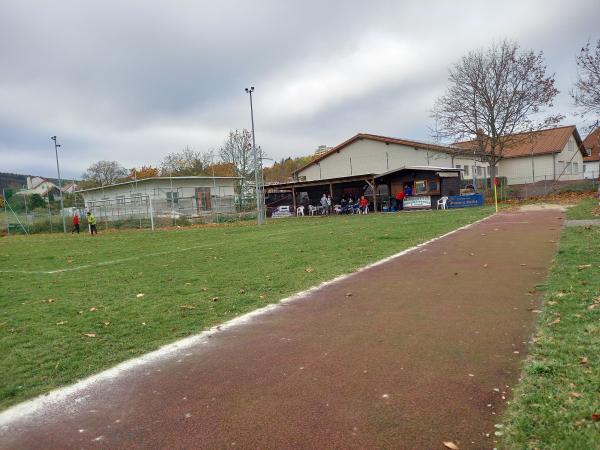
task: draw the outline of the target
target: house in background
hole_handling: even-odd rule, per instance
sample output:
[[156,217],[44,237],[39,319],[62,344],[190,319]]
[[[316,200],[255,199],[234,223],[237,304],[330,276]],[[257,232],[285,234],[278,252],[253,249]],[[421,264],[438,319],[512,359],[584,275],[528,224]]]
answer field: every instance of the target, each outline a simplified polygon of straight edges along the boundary
[[468,178],[472,171],[467,169],[475,165],[480,165],[472,156],[459,154],[458,149],[447,146],[435,144],[363,133],[359,133],[346,141],[328,150],[315,158],[309,163],[294,172],[294,179],[298,181],[315,181],[335,178],[365,176],[372,174],[379,174],[409,166],[466,167],[463,177]]
[[72,194],[79,190],[79,186],[76,183],[72,182],[67,184],[61,189],[64,194]]
[[23,189],[17,192],[17,194],[29,196],[30,195],[37,194],[42,197],[47,199],[49,194],[58,194],[59,192],[58,187],[54,183],[47,180],[41,177],[36,176],[32,177],[28,176],[27,179],[27,189]]
[[235,212],[236,204],[236,195],[235,190],[239,182],[239,177],[182,176],[184,177],[154,177],[118,183],[110,185],[76,191],[83,196],[85,208],[108,220],[112,217],[116,219],[126,214],[146,214],[150,211],[158,215],[169,215],[174,214],[191,218],[214,212]]
[[[562,181],[578,180],[583,179],[583,159],[586,154],[584,146],[577,129],[574,125],[573,125],[515,134],[513,143],[504,149],[504,157],[498,164],[498,177],[506,177],[508,185],[522,184],[555,180]],[[457,142],[453,145],[466,151],[473,146],[473,141]]]
[[[294,172],[294,180],[299,181],[315,181],[346,177],[353,177],[374,174],[379,174],[404,167],[417,166],[451,167],[461,169],[463,178],[478,186],[482,185],[484,180],[490,177],[489,165],[472,151],[473,141],[458,142],[452,145],[443,145],[362,133],[360,133],[314,158],[311,162]],[[565,126],[528,133],[515,134],[515,143],[504,150],[504,159],[497,164],[498,176],[505,177],[509,185],[557,180],[566,181],[583,179],[585,150],[582,140],[575,126]]]
[[586,154],[583,159],[584,169],[584,177],[590,179],[597,179],[600,175],[600,126],[594,130],[584,139],[583,143],[587,153]]

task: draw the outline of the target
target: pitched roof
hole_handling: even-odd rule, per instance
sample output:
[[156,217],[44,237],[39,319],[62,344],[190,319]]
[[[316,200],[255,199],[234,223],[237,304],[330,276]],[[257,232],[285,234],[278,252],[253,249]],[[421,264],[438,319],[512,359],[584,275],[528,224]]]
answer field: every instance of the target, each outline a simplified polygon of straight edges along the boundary
[[[559,153],[563,150],[570,136],[573,135],[582,154],[586,154],[581,138],[575,126],[566,126],[530,132],[517,133],[509,136],[515,137],[508,147],[504,148],[503,158],[509,158],[522,157],[536,155]],[[456,142],[454,146],[467,150],[473,147],[475,140]]]
[[586,156],[582,159],[586,162],[596,161],[600,161],[600,127],[593,131],[584,139],[583,143],[586,149],[591,149],[591,156]]
[[383,136],[365,133],[358,133],[356,135],[316,157],[308,163],[293,172],[293,173],[297,173],[337,152],[343,148],[355,142],[363,139],[381,142],[389,144],[393,144],[402,145],[418,149],[433,150],[450,154],[456,153],[458,149],[447,146],[411,140]]

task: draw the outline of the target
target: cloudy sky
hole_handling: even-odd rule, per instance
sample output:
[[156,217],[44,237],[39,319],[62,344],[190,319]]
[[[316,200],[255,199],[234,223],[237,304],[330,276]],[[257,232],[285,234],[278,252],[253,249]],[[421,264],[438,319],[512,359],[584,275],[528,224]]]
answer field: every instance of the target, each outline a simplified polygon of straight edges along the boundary
[[336,145],[359,131],[429,141],[430,112],[434,99],[444,92],[449,65],[469,50],[482,47],[506,37],[516,40],[524,47],[543,51],[561,92],[555,108],[567,116],[564,123],[583,124],[571,107],[568,91],[575,78],[575,53],[589,39],[600,39],[600,4],[599,0],[408,1],[242,0],[238,1],[72,0],[1,0],[0,13],[0,171],[54,176],[56,171],[51,136],[57,134],[61,147],[61,167],[66,178],[78,177],[92,163],[100,159],[119,160],[124,166],[157,165],[165,154],[189,146],[202,152],[218,148],[230,129],[250,127],[249,104],[243,87],[256,86],[254,100],[257,143],[273,158],[309,154],[320,144]]

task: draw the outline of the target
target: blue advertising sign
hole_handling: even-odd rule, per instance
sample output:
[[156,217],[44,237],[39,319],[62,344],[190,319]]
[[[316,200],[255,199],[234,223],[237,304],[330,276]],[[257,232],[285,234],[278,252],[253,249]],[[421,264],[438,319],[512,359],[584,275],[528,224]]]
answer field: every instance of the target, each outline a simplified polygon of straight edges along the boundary
[[484,202],[483,194],[468,194],[470,195],[450,196],[448,197],[447,206],[449,208],[461,208],[470,207],[483,206]]

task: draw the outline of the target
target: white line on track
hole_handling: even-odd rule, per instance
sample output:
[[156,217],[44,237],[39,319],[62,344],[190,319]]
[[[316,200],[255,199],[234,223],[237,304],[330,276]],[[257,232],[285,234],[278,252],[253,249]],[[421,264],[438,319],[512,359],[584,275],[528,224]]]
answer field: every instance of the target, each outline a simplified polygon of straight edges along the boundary
[[257,317],[278,309],[286,303],[305,298],[319,289],[344,280],[356,274],[385,263],[412,252],[425,246],[496,216],[492,215],[483,218],[390,256],[365,266],[351,273],[342,275],[281,300],[277,303],[272,304],[245,314],[196,335],[181,339],[142,356],[125,361],[109,369],[86,378],[74,384],[61,388],[56,389],[46,394],[13,406],[0,413],[0,432],[10,432],[9,426],[19,421],[42,417],[47,413],[52,414],[52,410],[58,406],[75,408],[82,407],[89,395],[84,392],[98,383],[112,380],[142,366],[151,364],[169,358],[176,357],[186,349],[209,342],[209,337],[228,329],[248,323]]

